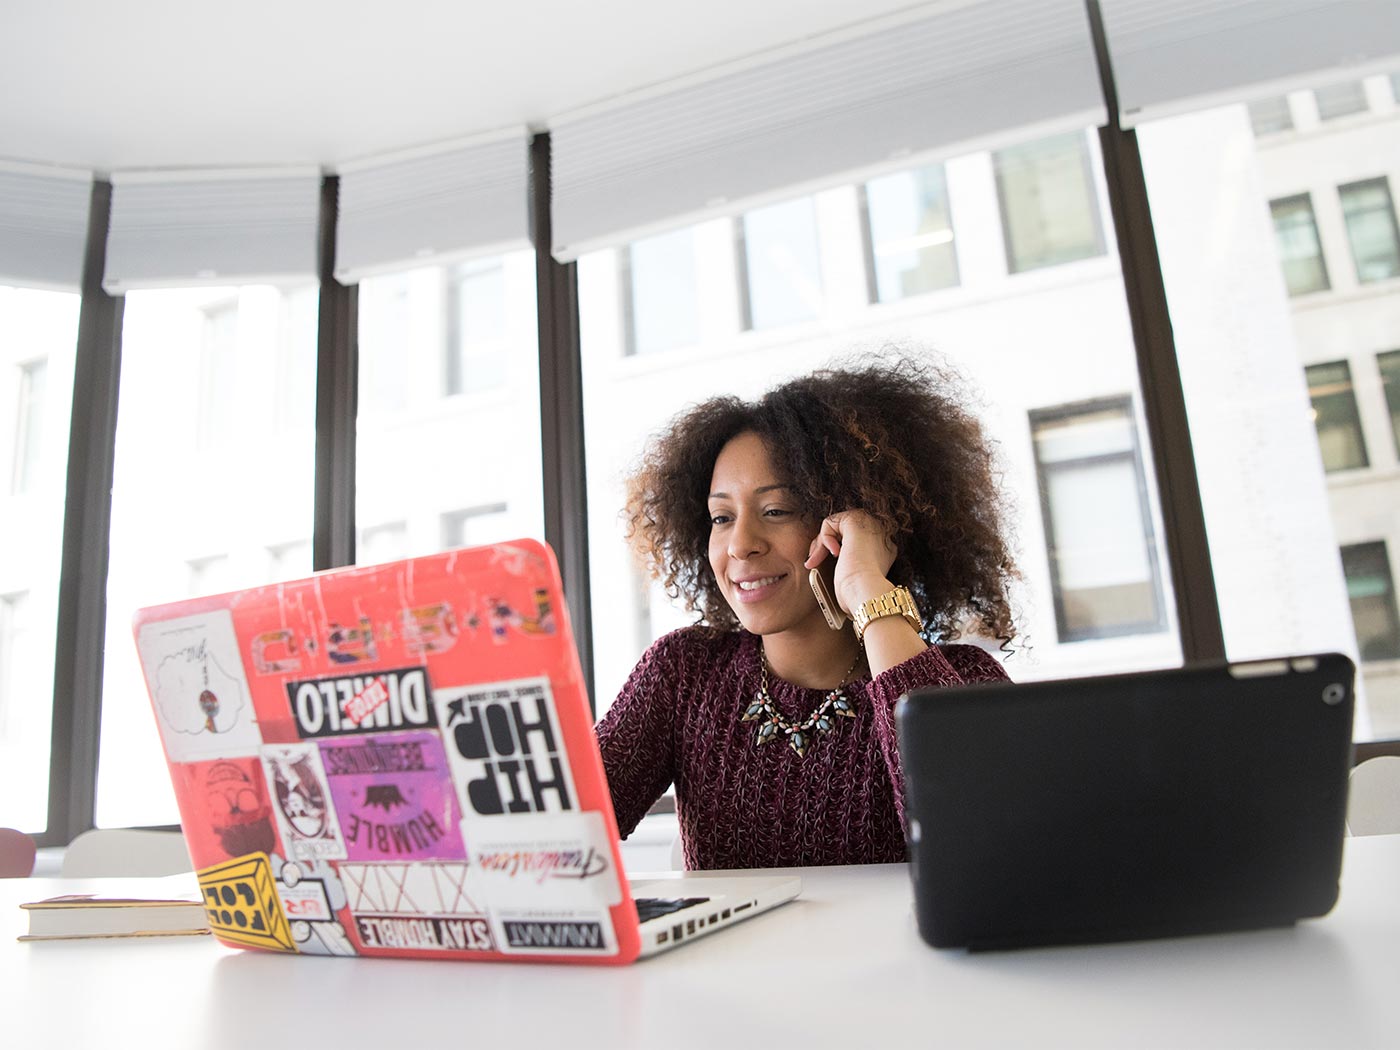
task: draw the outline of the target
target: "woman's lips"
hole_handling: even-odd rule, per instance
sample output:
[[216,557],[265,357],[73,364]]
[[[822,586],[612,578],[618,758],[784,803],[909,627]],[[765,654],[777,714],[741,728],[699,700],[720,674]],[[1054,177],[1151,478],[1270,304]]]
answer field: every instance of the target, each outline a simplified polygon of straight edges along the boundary
[[732,592],[740,603],[749,604],[761,601],[772,595],[786,574],[775,574],[768,576],[754,576],[732,581]]

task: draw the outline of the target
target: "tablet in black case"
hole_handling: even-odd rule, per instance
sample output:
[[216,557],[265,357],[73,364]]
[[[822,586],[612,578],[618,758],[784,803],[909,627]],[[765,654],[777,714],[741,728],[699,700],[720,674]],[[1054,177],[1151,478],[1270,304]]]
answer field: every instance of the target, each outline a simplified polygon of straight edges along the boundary
[[1138,939],[1285,925],[1327,913],[1337,900],[1352,744],[1354,666],[1345,655],[1326,654],[1240,664],[1174,669],[1075,680],[916,690],[900,702],[897,712],[917,916],[922,937],[934,947],[1005,948]]

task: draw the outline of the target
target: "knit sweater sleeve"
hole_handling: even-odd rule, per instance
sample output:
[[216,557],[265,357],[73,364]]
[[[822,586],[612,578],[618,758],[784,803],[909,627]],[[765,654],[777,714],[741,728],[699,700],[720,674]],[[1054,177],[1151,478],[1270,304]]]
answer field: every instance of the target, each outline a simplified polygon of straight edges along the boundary
[[916,656],[877,675],[868,687],[868,697],[875,707],[876,731],[882,753],[893,787],[895,804],[901,823],[905,825],[904,800],[904,779],[898,749],[894,714],[897,701],[912,689],[933,686],[953,686],[1010,680],[997,658],[977,646],[960,644],[930,647]]
[[617,699],[597,725],[596,732],[620,833],[625,839],[675,778],[677,705],[685,673],[683,630],[658,639],[645,653],[625,683]]

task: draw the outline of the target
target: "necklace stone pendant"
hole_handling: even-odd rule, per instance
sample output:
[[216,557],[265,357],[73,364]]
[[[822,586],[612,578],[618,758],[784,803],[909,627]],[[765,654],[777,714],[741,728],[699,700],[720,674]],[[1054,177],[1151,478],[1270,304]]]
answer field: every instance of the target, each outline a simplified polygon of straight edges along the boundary
[[803,720],[790,722],[777,710],[768,691],[766,655],[760,652],[761,669],[759,690],[742,715],[741,722],[758,722],[754,743],[758,748],[785,736],[790,748],[800,758],[804,757],[815,737],[830,733],[835,727],[834,717],[855,718],[855,712],[852,704],[841,690],[858,666],[862,652],[858,648],[855,660],[839,685],[828,693],[822,702]]

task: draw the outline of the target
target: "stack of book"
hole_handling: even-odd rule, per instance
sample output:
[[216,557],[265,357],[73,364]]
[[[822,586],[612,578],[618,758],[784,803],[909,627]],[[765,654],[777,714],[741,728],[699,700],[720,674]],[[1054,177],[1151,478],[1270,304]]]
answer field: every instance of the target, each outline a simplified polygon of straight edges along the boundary
[[111,937],[136,937],[201,935],[209,932],[204,906],[194,874],[188,873],[159,879],[103,879],[103,892],[69,894],[21,904],[29,918],[29,932],[18,939],[27,941]]

